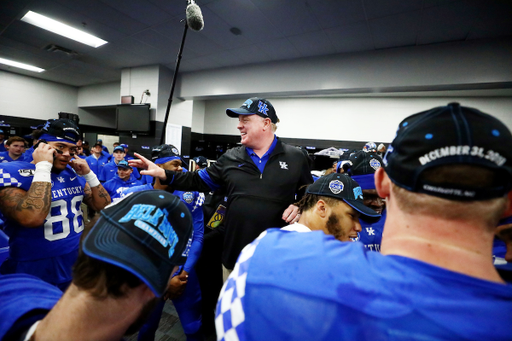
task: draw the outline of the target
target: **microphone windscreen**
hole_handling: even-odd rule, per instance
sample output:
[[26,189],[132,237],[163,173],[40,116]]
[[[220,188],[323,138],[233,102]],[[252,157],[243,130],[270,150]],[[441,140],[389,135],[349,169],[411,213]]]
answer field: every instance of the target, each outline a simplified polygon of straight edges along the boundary
[[187,24],[191,29],[195,31],[199,31],[203,29],[204,25],[204,23],[202,13],[200,8],[197,4],[193,3],[191,3],[187,6],[186,11],[186,18]]

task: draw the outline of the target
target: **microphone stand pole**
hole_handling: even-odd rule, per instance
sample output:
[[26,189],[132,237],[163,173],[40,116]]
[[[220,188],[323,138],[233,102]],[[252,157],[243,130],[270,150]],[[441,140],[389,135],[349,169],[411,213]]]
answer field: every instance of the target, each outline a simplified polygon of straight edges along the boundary
[[164,144],[165,142],[166,128],[167,124],[173,97],[177,76],[179,68],[186,36],[188,28],[187,22],[185,19],[185,24],[183,36],[180,48],[177,57],[176,61],[175,70],[173,76],[170,94],[166,110],[162,132],[160,140],[160,144]]

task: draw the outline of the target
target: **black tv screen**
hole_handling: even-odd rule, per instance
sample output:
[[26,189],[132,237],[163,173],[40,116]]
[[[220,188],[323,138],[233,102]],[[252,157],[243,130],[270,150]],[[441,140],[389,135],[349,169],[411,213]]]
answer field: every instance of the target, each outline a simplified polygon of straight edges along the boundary
[[134,104],[132,105],[118,105],[116,110],[117,118],[117,131],[137,133],[149,133],[150,129],[150,104]]

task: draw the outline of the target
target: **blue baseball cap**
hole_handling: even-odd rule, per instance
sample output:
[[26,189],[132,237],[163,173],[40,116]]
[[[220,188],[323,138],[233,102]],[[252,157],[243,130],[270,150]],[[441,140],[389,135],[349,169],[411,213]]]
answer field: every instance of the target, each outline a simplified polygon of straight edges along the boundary
[[117,146],[113,149],[113,153],[117,151],[123,152],[123,153],[125,152],[123,147],[121,146]]
[[148,190],[130,194],[121,200],[108,206],[100,212],[100,217],[85,238],[82,245],[83,251],[88,256],[124,269],[136,276],[150,288],[157,297],[162,297],[166,291],[168,282],[176,265],[183,265],[187,258],[193,231],[191,214],[183,202],[176,196],[161,190]]
[[131,165],[130,167],[128,163],[126,160],[121,160],[117,165],[118,169],[120,167],[126,169],[131,169]]

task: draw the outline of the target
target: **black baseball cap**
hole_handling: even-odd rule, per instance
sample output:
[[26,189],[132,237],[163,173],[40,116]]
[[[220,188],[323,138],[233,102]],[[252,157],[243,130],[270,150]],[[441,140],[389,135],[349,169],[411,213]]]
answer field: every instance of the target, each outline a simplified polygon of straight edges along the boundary
[[348,173],[355,176],[373,174],[376,170],[382,166],[383,162],[382,158],[374,152],[367,152],[360,150],[350,155],[349,160],[352,164],[348,169]]
[[126,160],[121,160],[117,165],[118,168],[131,169],[131,165],[130,167],[128,163]]
[[208,160],[203,156],[193,157],[194,162],[200,166],[201,167],[207,167],[208,165]]
[[240,115],[250,115],[255,114],[265,118],[270,118],[272,123],[278,123],[278,118],[274,108],[268,100],[261,98],[254,97],[246,100],[240,108],[230,108],[226,109],[226,114],[231,117],[236,118]]
[[44,134],[48,134],[56,137],[60,139],[65,139],[74,143],[78,142],[81,138],[81,133],[79,128],[75,121],[68,119],[49,119],[45,124],[42,129]]
[[321,177],[314,183],[307,187],[306,194],[312,194],[331,197],[343,201],[367,218],[378,218],[382,216],[370,208],[364,205],[363,200],[363,195],[361,187],[352,178],[345,174],[336,173],[332,173]]
[[[496,118],[474,108],[464,107],[457,103],[450,103],[446,106],[438,107],[408,117],[401,122],[396,135],[383,159],[386,172],[391,180],[398,186],[413,192],[423,193],[453,200],[485,200],[504,196],[512,187],[512,136],[508,128]],[[499,179],[499,184],[492,187],[482,188],[464,188],[463,186],[446,183],[432,183],[421,176],[424,171],[438,166],[457,165],[474,165],[489,169],[495,172]]]
[[348,163],[349,162],[346,173],[350,176],[360,185],[363,190],[371,189],[375,189],[375,184],[374,175],[375,171],[383,165],[383,161],[381,157],[374,152],[361,150],[350,155]]
[[108,206],[100,212],[100,218],[84,239],[82,247],[84,253],[91,257],[114,265],[124,269],[138,277],[154,292],[157,297],[162,297],[165,292],[174,267],[185,263],[192,235],[192,220],[190,212],[183,202],[176,196],[161,190],[148,190],[131,194],[119,201]]

